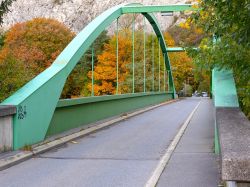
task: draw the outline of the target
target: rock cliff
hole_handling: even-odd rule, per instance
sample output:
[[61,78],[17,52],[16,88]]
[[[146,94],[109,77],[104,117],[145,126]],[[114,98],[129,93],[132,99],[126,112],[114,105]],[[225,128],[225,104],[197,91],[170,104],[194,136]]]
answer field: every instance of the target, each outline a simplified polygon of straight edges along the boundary
[[[82,29],[92,20],[101,13],[111,7],[118,4],[125,3],[131,3],[136,1],[129,0],[123,1],[125,0],[41,0],[15,0],[12,5],[9,12],[4,16],[4,21],[3,28],[7,29],[12,25],[18,22],[22,22],[31,19],[35,17],[42,17],[53,18],[58,20],[62,22],[72,29],[73,31],[78,32]],[[141,3],[145,5],[157,5],[180,4],[184,4],[187,0],[140,0],[136,3]],[[173,17],[162,17],[157,14],[158,20],[163,28],[165,28],[172,24],[177,20]]]

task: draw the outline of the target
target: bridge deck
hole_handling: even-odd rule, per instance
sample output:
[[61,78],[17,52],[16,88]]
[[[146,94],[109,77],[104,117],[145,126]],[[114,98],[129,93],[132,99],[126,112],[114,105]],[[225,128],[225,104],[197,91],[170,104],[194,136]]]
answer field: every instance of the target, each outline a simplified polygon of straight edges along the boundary
[[[200,99],[186,99],[157,108],[126,120],[113,126],[79,139],[74,142],[69,143],[62,147],[43,154],[0,172],[0,182],[1,186],[42,186],[101,186],[125,186],[134,187],[143,186],[150,177],[157,164],[181,126],[198,103]],[[218,175],[216,168],[216,159],[212,153],[213,129],[213,122],[211,119],[211,106],[208,100],[204,99],[198,109],[192,120],[184,136],[159,181],[159,186],[183,186],[194,186],[196,181],[198,186],[206,186],[216,186]],[[185,176],[194,175],[191,181],[189,177],[182,177]],[[205,181],[200,185],[201,180],[207,177]],[[182,170],[182,172],[175,172],[178,170]],[[200,142],[200,145],[193,142]],[[196,163],[200,163],[198,168]]]
[[218,168],[219,164],[216,160],[218,159],[214,153],[214,122],[212,101],[207,99],[203,99],[198,109],[194,115],[181,139],[172,156],[169,162],[161,176],[157,186],[162,187],[187,186],[198,187],[213,187],[218,186],[219,180]]

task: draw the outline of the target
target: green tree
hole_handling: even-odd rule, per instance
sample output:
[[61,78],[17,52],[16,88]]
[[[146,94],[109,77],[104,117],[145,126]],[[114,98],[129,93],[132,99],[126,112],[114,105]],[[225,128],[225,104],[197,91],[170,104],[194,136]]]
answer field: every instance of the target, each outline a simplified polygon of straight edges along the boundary
[[[249,13],[250,2],[247,0],[232,0],[228,1],[222,0],[201,0],[199,5],[202,9],[192,15],[192,21],[199,27],[203,29],[208,35],[201,43],[199,51],[194,51],[190,52],[197,64],[201,64],[209,68],[217,67],[218,68],[232,69],[234,73],[239,99],[240,97],[240,103],[246,115],[250,118],[250,62],[249,64],[250,59],[249,40],[250,36]],[[213,43],[213,38],[214,34],[217,38],[217,42]]]
[[10,56],[8,56],[4,61],[0,63],[0,102],[8,96],[12,94],[18,89],[21,87],[33,77],[35,76],[34,72],[32,70],[29,66],[29,64],[23,64],[23,62]]

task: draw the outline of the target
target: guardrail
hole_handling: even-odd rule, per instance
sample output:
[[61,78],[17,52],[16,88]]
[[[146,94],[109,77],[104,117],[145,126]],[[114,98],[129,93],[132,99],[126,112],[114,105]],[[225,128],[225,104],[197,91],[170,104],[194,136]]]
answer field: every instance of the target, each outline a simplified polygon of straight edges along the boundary
[[215,110],[215,117],[216,121],[215,128],[215,152],[220,154],[221,158],[221,170],[222,180],[226,182],[227,187],[246,187],[250,186],[250,122],[246,117],[243,112],[240,111],[234,79],[232,71],[226,70],[221,70],[213,69],[212,76],[212,90],[214,102]]
[[89,97],[76,99],[72,99],[60,100],[58,103],[50,124],[47,132],[46,137],[61,133],[65,131],[79,127],[83,127],[88,124],[111,117],[129,112],[134,110],[163,102],[169,100],[173,99],[173,94],[164,92],[153,93],[152,91],[147,93],[124,94],[122,95],[109,95],[105,96]]

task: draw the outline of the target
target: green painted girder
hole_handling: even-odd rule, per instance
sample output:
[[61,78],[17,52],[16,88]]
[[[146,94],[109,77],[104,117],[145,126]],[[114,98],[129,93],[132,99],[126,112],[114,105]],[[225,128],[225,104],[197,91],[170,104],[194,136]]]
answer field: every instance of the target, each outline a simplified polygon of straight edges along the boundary
[[[146,12],[147,6],[145,10],[141,9],[144,6],[133,4],[130,6],[126,6],[122,4],[109,9],[97,17],[82,30],[68,45],[56,59],[52,65],[25,85],[14,94],[5,100],[1,105],[13,105],[17,107],[17,113],[13,118],[13,145],[15,150],[24,146],[25,145],[30,145],[38,142],[44,140],[47,131],[51,120],[60,97],[63,88],[67,78],[79,60],[105,28],[115,20],[127,11],[137,13],[142,13],[148,20],[152,26],[160,42],[160,46],[164,55],[165,52],[165,62],[166,68],[169,72],[169,84],[170,90],[175,96],[175,91],[172,74],[170,61],[168,55],[166,45],[161,31],[154,15],[151,13]],[[191,8],[186,5],[189,10]],[[177,7],[180,5],[174,5]],[[136,9],[137,5],[139,9]],[[161,10],[166,10],[165,8]]]
[[[167,47],[167,52],[181,52],[186,51],[186,49],[182,47]],[[194,48],[196,47],[192,48],[194,50],[198,50],[198,48]]]
[[228,70],[222,69],[220,70],[216,68],[215,67],[212,71],[212,91],[214,103],[215,107],[239,107],[239,105],[236,87],[234,79],[232,70]]
[[167,47],[167,52],[180,52],[185,51],[185,48],[181,47]]
[[122,8],[122,12],[123,14],[128,13],[146,13],[163,12],[171,12],[188,11],[197,10],[199,9],[194,7],[190,4],[185,4],[181,5],[181,4],[179,5],[172,5],[150,6],[138,6],[129,5]]
[[[91,123],[111,117],[129,112],[137,109],[156,104],[169,100],[173,98],[171,93],[161,92],[148,92],[146,93],[123,94],[115,95],[111,95],[91,97],[61,100],[59,101],[56,109],[48,129],[46,136],[47,137],[61,133],[74,128],[82,127]],[[96,113],[93,116],[93,110]]]

